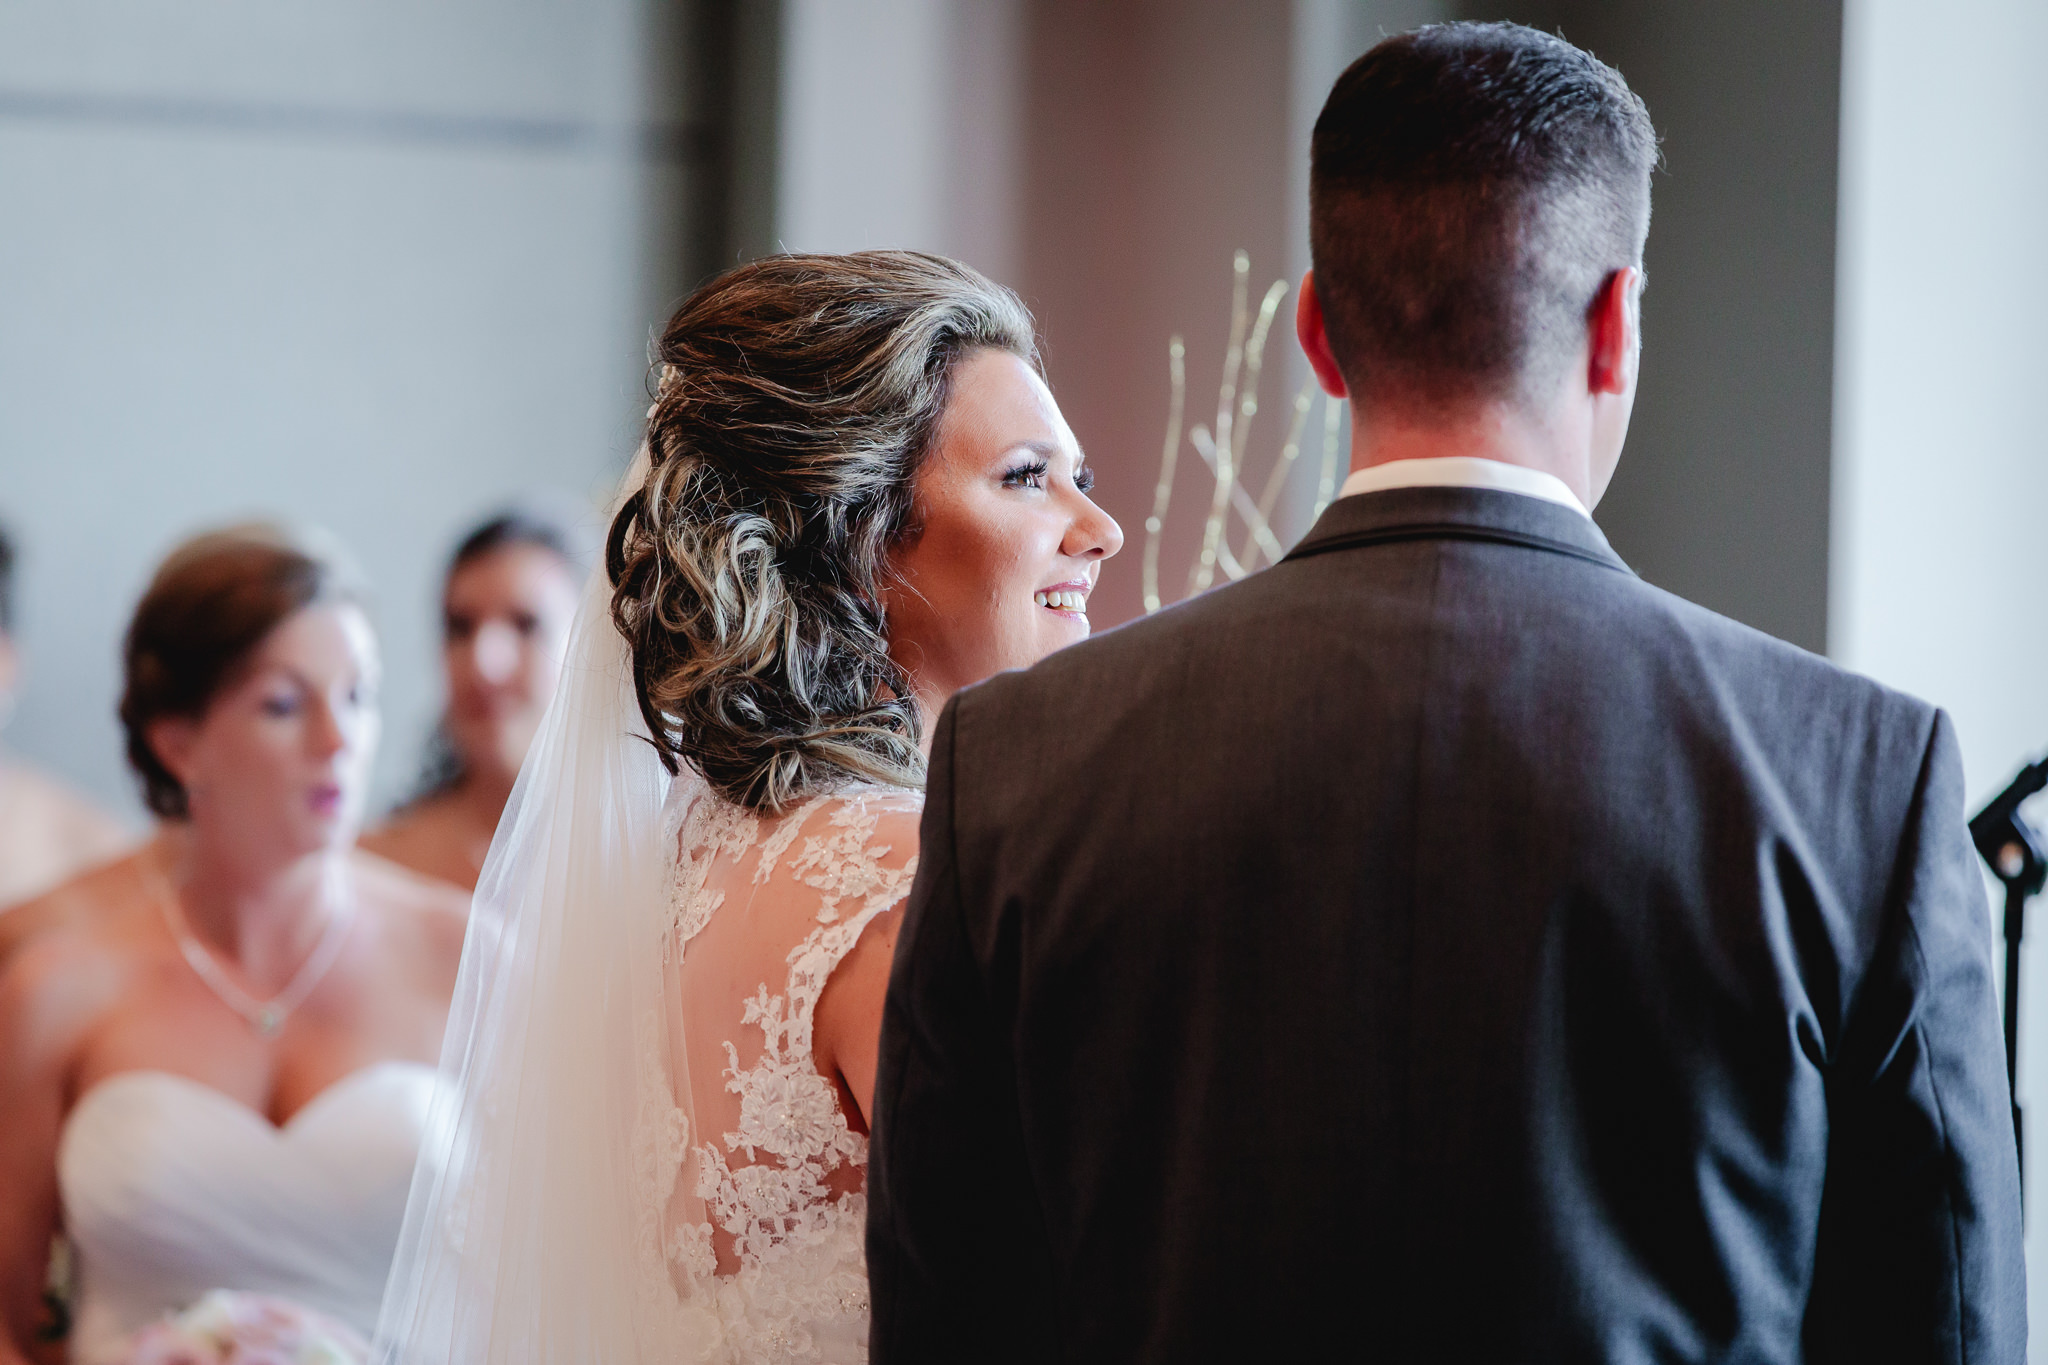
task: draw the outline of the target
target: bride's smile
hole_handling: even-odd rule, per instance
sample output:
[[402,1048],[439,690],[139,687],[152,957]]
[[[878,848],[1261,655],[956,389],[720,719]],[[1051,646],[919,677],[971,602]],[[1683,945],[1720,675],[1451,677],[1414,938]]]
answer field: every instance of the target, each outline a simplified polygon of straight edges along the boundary
[[1079,621],[1086,628],[1086,601],[1094,586],[1092,579],[1082,578],[1058,584],[1034,594],[1034,603],[1040,607]]

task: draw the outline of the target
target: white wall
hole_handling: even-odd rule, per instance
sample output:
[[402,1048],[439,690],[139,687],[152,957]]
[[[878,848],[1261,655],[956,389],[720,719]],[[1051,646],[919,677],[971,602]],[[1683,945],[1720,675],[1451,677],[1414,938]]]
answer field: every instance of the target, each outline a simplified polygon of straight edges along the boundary
[[1336,79],[1354,61],[1383,38],[1429,23],[1443,22],[1453,17],[1450,0],[1290,0],[1291,37],[1289,186],[1287,207],[1291,275],[1297,281],[1309,265],[1309,151],[1314,125]]
[[1019,249],[1017,214],[1024,101],[1021,0],[786,0],[784,7],[776,235],[785,250],[830,252],[894,247],[927,250],[963,259],[999,281],[1014,283]]
[[[1454,17],[1449,0],[1290,0],[1291,55],[1289,76],[1288,183],[1286,211],[1288,257],[1281,271],[1296,288],[1311,264],[1309,231],[1311,148],[1314,126],[1338,77],[1359,57],[1386,37]],[[1277,360],[1267,386],[1266,406],[1278,417],[1308,375],[1306,357],[1289,337],[1295,293],[1284,301],[1280,320],[1288,325],[1270,362]],[[1297,475],[1286,487],[1272,524],[1288,540],[1308,530],[1316,489],[1315,479]],[[1339,439],[1340,459],[1348,460],[1351,421],[1347,405]],[[1318,438],[1313,429],[1307,435],[1312,450]],[[1320,406],[1313,413],[1313,424],[1322,421]]]
[[[2022,762],[2048,749],[2048,428],[2042,400],[2048,377],[2048,263],[2041,228],[2048,220],[2048,90],[2033,56],[2048,45],[2048,8],[2027,0],[1960,0],[1937,7],[1900,0],[1851,0],[1846,13],[1829,647],[1836,660],[1942,705],[1956,718],[1973,809],[2004,786]],[[2048,1205],[2040,1188],[2048,1173],[2048,903],[2038,902],[2024,966],[2020,1094],[2029,1111],[2028,1229],[2034,1360],[2048,1358]],[[2037,801],[2031,814],[2048,826],[2048,811]]]
[[307,0],[79,0],[59,6],[0,0],[0,514],[23,550],[21,634],[31,673],[6,743],[134,814],[113,717],[119,633],[155,560],[192,529],[256,513],[320,521],[351,544],[374,580],[387,658],[387,735],[377,774],[381,797],[403,788],[438,702],[433,592],[453,536],[512,493],[546,487],[581,494],[607,482],[636,437],[647,320],[639,316],[641,126],[637,0],[315,4]]

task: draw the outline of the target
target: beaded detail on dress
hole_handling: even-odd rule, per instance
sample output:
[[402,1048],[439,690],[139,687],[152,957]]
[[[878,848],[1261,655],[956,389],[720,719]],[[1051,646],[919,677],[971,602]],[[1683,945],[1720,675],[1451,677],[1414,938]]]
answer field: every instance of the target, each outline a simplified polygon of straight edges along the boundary
[[864,1250],[866,1136],[836,1080],[820,1073],[813,1053],[814,1016],[828,979],[876,917],[902,904],[914,876],[919,793],[864,787],[812,800],[781,816],[760,817],[703,791],[677,816],[669,944],[690,1036],[686,1079],[697,1120],[671,1170],[669,1218],[662,1246],[676,1283],[700,1286],[714,1298],[726,1359],[740,1362],[864,1360],[868,1305]]

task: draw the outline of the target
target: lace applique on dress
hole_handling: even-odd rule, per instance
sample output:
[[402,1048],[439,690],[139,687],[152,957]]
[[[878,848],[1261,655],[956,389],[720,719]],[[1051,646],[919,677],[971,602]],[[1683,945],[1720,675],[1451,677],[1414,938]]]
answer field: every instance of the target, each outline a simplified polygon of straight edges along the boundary
[[871,843],[878,816],[855,805],[842,805],[829,817],[834,834],[806,839],[803,852],[790,863],[790,870],[802,881],[824,893],[825,900],[816,917],[822,925],[837,921],[841,902],[858,896],[864,899],[861,915],[871,918],[876,911],[886,908],[906,896],[916,868],[914,855],[904,866],[890,868],[882,860],[893,850],[888,846]]
[[[713,859],[721,855],[730,860],[742,857],[757,838],[761,821],[743,808],[709,797],[692,802],[682,815],[676,838],[679,850],[678,868],[671,894],[673,922],[672,943],[678,955],[707,922],[724,899],[724,892],[706,887]],[[762,865],[769,866],[769,857],[764,849]]]
[[[679,836],[675,928],[677,947],[701,936],[716,914],[745,915],[746,932],[770,933],[771,922],[801,936],[785,953],[781,981],[764,981],[736,1002],[739,1036],[722,1039],[726,1123],[712,1124],[699,1077],[699,1133],[694,1135],[695,1192],[707,1222],[672,1228],[665,1249],[671,1262],[713,1289],[730,1359],[745,1362],[863,1359],[868,1306],[864,1254],[866,1138],[849,1124],[836,1083],[819,1072],[813,1050],[814,1015],[826,982],[876,916],[901,903],[915,878],[915,853],[876,836],[884,813],[916,813],[919,797],[890,789],[862,789],[812,801],[778,819],[764,820],[717,801],[699,802],[721,810],[687,812]],[[730,898],[709,884],[713,863],[751,855],[759,859],[746,883],[777,894],[778,920],[737,892]],[[792,884],[805,889],[790,910]],[[759,1036],[758,1054],[740,1045]]]
[[778,822],[763,845],[753,876],[754,884],[759,885],[769,880],[787,849],[801,831],[806,821],[828,798],[819,797],[803,805]]

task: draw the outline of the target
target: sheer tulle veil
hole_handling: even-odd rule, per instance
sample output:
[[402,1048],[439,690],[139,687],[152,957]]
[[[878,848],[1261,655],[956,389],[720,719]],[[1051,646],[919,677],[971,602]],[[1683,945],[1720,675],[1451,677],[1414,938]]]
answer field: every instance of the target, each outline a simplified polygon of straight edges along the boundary
[[[477,889],[433,1105],[380,1318],[374,1357],[398,1365],[487,1362],[610,1365],[697,1359],[717,1351],[719,1329],[666,1244],[669,1228],[703,1218],[678,1180],[691,1124],[679,1012],[670,989],[667,802],[701,779],[688,770],[672,781],[649,744],[634,696],[627,645],[609,619],[609,583],[599,570],[586,588],[568,650],[563,678],[496,833]],[[647,476],[644,448],[624,483],[630,491]]]

